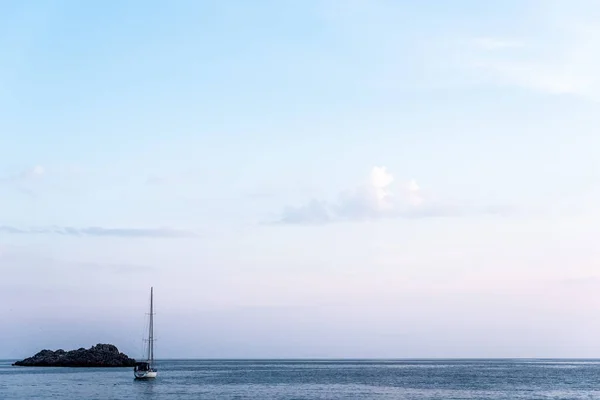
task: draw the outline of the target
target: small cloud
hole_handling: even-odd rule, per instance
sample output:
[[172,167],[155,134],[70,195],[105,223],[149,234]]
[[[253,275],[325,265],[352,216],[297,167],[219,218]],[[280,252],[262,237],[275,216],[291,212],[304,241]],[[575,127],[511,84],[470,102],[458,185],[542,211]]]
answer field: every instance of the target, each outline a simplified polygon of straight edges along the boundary
[[154,271],[157,269],[155,267],[148,265],[142,265],[115,263],[84,262],[79,262],[74,265],[79,268],[84,268],[93,269],[99,271],[108,271],[120,273],[135,273],[147,271]]
[[313,199],[307,204],[295,207],[286,207],[278,222],[282,224],[323,224],[333,222],[388,218],[424,218],[460,216],[475,214],[506,215],[513,212],[513,208],[497,206],[477,207],[435,203],[425,197],[418,183],[413,179],[402,184],[403,189],[398,197],[393,190],[394,176],[384,167],[373,167],[367,181],[353,190],[340,193],[336,202]]
[[392,207],[391,200],[392,202],[391,195],[389,188],[395,178],[387,171],[386,167],[373,167],[371,172],[370,183],[367,187],[373,189],[376,201],[376,206],[380,209],[387,209]]
[[408,198],[411,205],[418,206],[422,204],[423,203],[423,199],[422,197],[420,188],[416,181],[413,179],[408,183],[407,188]]
[[0,226],[0,231],[1,233],[16,234],[23,234],[27,233],[27,231],[22,229],[10,226]]
[[146,185],[185,184],[194,181],[198,177],[199,173],[197,171],[190,170],[186,171],[178,172],[170,174],[156,174],[150,175],[146,181]]
[[575,277],[565,278],[559,281],[561,284],[569,286],[581,287],[583,286],[598,287],[600,284],[600,277],[596,276],[586,276],[582,277]]
[[190,231],[166,228],[147,229],[139,228],[115,228],[93,227],[76,228],[70,227],[62,227],[58,226],[39,228],[22,228],[4,225],[0,227],[0,233],[29,235],[38,234],[54,234],[72,236],[120,237],[139,238],[179,238],[194,237],[197,235]]
[[151,185],[160,185],[165,184],[169,182],[169,179],[163,176],[152,176],[147,179],[146,184]]
[[4,178],[0,178],[0,183],[19,183],[35,179],[38,179],[42,177],[47,173],[44,167],[40,165],[35,165],[37,166],[32,167],[21,172],[13,175],[5,176]]
[[321,201],[321,207],[328,209],[331,216],[330,220],[336,220],[340,219],[347,220],[363,219],[380,217],[390,213],[396,208],[401,199],[395,198],[391,190],[391,186],[394,181],[394,177],[387,171],[386,167],[379,167],[377,166],[372,168],[370,175],[366,182],[353,190],[342,192],[339,196],[337,202],[328,204]]
[[[197,235],[189,231],[168,228],[146,229],[124,228],[113,228],[91,227],[79,229],[78,232],[80,235],[99,236],[139,237],[173,238],[193,237]],[[71,234],[73,228],[70,228],[66,234]]]
[[299,207],[286,207],[280,222],[287,224],[303,224],[301,223],[317,224],[326,223],[331,221],[333,217],[329,204],[325,202],[317,200],[312,200],[306,205]]
[[21,178],[24,179],[37,179],[45,175],[46,172],[44,167],[39,165],[38,165],[25,171],[21,174]]
[[584,75],[578,75],[563,71],[559,68],[555,68],[551,65],[517,61],[490,61],[474,63],[474,67],[495,75],[498,83],[514,85],[536,90],[540,92],[556,95],[564,94],[585,95],[591,81]]
[[32,183],[35,181],[39,181],[46,173],[45,169],[42,165],[37,165],[14,175],[6,176],[0,179],[0,185],[6,185],[6,186],[31,197],[38,197],[32,187]]
[[313,200],[307,204],[299,207],[286,207],[280,222],[287,223],[323,223],[341,220],[356,220],[382,217],[394,213],[401,205],[410,205],[411,200],[416,204],[420,199],[419,188],[415,181],[407,183],[407,197],[400,199],[395,197],[390,189],[395,177],[383,166],[374,166],[371,171],[366,182],[353,190],[341,192],[336,202],[328,202],[320,200]]

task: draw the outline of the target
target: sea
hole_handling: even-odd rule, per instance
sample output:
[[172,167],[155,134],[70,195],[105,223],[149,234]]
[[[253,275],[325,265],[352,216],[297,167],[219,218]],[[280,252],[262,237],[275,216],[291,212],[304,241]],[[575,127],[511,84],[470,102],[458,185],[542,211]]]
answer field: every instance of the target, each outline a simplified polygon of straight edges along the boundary
[[492,399],[600,399],[600,360],[518,360],[166,360],[158,361],[159,376],[153,381],[134,381],[132,368],[102,369],[12,367],[10,361],[0,361],[0,400],[42,399],[86,400],[99,399],[127,400],[138,399],[184,400],[189,399],[258,399],[262,400],[281,399],[291,400],[310,399],[405,399],[409,400]]

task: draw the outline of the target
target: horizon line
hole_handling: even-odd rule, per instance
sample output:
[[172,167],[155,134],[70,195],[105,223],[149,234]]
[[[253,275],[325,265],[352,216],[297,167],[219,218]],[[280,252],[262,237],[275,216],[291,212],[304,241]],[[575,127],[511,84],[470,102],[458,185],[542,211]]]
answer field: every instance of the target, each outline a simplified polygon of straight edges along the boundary
[[[277,358],[232,358],[228,357],[218,358],[206,358],[202,357],[190,358],[182,358],[178,357],[172,358],[155,358],[154,361],[495,361],[518,360],[537,360],[550,361],[559,360],[576,361],[580,360],[591,361],[600,361],[600,356],[598,357],[437,357],[417,358],[413,357],[407,358],[385,358],[381,357],[377,358],[349,357],[345,358],[335,357],[299,357]],[[21,360],[18,358],[0,358],[0,361],[16,361]]]

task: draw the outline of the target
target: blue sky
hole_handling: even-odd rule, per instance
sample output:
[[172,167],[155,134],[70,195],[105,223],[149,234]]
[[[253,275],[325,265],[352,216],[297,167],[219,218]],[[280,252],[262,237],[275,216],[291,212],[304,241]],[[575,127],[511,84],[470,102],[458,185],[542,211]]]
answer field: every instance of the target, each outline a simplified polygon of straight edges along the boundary
[[78,348],[107,340],[138,357],[149,286],[156,289],[160,357],[598,357],[598,284],[599,189],[598,134],[600,7],[596,1],[379,1],[128,1],[118,2],[4,2],[0,9],[0,286],[0,357],[22,357],[43,347]]

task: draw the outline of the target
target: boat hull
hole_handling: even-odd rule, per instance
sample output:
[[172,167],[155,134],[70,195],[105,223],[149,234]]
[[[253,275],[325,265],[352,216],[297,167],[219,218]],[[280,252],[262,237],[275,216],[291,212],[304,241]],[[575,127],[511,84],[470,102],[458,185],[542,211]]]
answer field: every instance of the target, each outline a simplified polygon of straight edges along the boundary
[[157,377],[157,371],[137,371],[135,372],[134,373],[135,379],[139,380],[152,379]]

